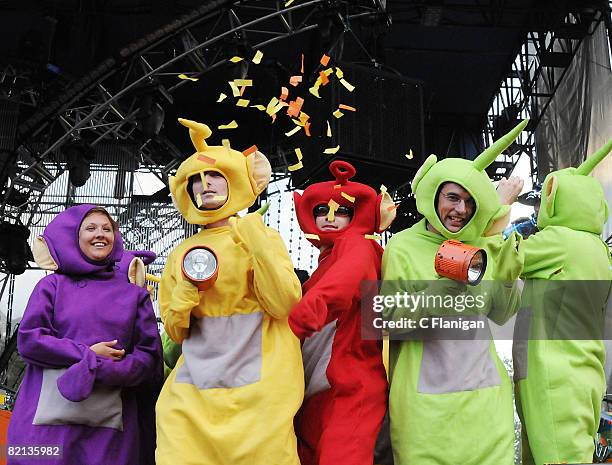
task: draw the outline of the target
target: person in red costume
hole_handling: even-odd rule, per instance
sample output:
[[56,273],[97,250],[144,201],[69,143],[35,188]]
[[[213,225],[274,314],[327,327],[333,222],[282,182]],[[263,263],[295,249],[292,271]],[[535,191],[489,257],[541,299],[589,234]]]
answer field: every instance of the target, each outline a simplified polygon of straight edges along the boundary
[[295,335],[303,341],[302,350],[306,383],[305,399],[295,421],[301,465],[357,465],[372,464],[375,443],[387,406],[387,382],[381,354],[381,341],[363,340],[361,336],[360,285],[364,280],[380,280],[380,267],[383,248],[370,235],[385,230],[395,218],[395,206],[390,196],[385,192],[379,196],[369,185],[348,181],[357,173],[352,165],[343,161],[333,161],[329,168],[335,180],[311,185],[301,195],[294,193],[297,219],[308,240],[320,250],[319,266],[303,287],[303,297],[290,313],[289,324]]

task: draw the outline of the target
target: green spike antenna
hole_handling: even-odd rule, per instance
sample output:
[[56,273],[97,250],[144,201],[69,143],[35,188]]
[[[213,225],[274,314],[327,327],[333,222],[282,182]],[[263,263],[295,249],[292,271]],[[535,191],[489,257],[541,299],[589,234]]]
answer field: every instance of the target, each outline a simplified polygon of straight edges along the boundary
[[264,216],[268,209],[270,205],[270,202],[266,202],[256,211],[258,213],[262,216]]
[[484,171],[497,157],[501,153],[515,140],[528,123],[530,121],[526,118],[509,132],[496,141],[476,158],[473,162],[475,168],[480,171]]
[[592,155],[590,156],[577,168],[576,173],[580,175],[589,175],[596,165],[605,158],[612,149],[612,138],[608,142]]

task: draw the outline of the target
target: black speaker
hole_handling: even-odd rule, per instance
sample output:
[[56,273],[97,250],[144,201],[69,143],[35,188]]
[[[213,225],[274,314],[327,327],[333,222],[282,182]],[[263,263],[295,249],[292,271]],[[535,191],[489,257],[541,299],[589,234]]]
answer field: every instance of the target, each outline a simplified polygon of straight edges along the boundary
[[[351,162],[357,169],[356,181],[363,182],[377,189],[382,183],[391,190],[410,181],[424,160],[423,103],[423,92],[421,83],[371,67],[340,63],[338,67],[342,70],[345,80],[355,87],[353,93],[342,85],[336,75],[330,77],[330,84],[320,88],[321,99],[313,106],[313,98],[308,99],[311,104],[307,110],[313,121],[313,137],[301,138],[302,159],[303,169],[291,172],[292,184],[297,188],[304,188],[311,183],[331,179],[327,166],[333,159],[341,159]],[[333,117],[333,113],[341,104],[355,108],[356,112],[340,109],[344,115],[340,118]],[[323,154],[324,149],[340,145],[340,150],[334,155]],[[327,121],[331,124],[332,138],[326,137]],[[405,156],[412,151],[411,160]]]

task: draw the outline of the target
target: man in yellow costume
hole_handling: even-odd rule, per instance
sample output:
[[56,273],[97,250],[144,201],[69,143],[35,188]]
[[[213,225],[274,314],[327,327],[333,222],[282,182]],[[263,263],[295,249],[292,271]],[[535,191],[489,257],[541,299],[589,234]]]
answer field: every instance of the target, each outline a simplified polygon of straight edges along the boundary
[[[299,342],[288,326],[288,313],[301,297],[300,284],[294,272],[291,260],[278,232],[265,226],[261,214],[253,213],[240,218],[235,214],[251,205],[268,184],[271,174],[270,163],[258,150],[246,156],[230,147],[226,140],[222,146],[208,146],[205,141],[212,133],[207,125],[179,118],[180,123],[187,127],[196,152],[181,164],[175,176],[170,179],[170,189],[178,210],[189,223],[204,226],[198,233],[182,242],[170,253],[163,273],[159,296],[160,308],[166,331],[175,342],[182,343],[183,353],[162,389],[157,405],[157,465],[233,465],[250,464],[299,465],[293,419],[302,402],[304,389],[303,372]],[[218,274],[213,286],[201,291],[183,275],[183,256],[195,246],[212,248],[218,259]]]

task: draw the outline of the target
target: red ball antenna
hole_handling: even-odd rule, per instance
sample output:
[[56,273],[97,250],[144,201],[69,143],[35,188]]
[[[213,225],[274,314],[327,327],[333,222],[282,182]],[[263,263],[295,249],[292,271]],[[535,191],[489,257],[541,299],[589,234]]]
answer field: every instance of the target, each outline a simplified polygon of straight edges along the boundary
[[356,172],[355,168],[349,163],[345,161],[337,160],[331,163],[329,167],[331,173],[336,179],[339,185],[345,185],[348,180],[355,176]]

